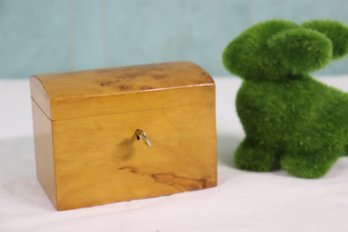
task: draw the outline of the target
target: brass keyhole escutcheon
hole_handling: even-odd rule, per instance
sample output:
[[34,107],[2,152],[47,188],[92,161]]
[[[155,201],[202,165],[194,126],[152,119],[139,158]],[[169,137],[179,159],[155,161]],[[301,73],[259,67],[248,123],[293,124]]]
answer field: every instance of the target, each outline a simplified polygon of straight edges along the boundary
[[152,144],[146,133],[142,130],[140,129],[136,129],[135,134],[135,135],[137,139],[137,140],[141,140],[140,139],[144,141],[146,145],[150,148],[152,147]]

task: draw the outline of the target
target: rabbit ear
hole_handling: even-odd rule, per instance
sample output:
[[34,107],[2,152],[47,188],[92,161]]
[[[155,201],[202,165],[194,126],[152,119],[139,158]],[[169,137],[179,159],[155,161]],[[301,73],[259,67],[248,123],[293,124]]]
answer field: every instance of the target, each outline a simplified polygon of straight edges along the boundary
[[298,27],[300,28],[284,31],[279,33],[271,37],[267,42],[269,49],[276,55],[283,66],[290,70],[294,73],[306,73],[312,71],[317,70],[323,67],[331,60],[332,56],[332,45],[330,40],[324,35],[316,31],[308,29],[302,27]]
[[261,22],[244,31],[236,38],[228,44],[223,53],[223,64],[228,71],[249,80],[264,80],[277,78],[279,73],[284,71],[278,66],[273,64],[278,62],[277,61],[275,56],[267,51],[265,44],[268,38],[273,35],[285,30],[296,28],[299,26],[293,22],[282,20],[269,20],[267,21]]
[[343,56],[348,53],[348,27],[345,25],[339,22],[331,20],[311,20],[302,24],[303,27],[317,31],[323,34],[331,40],[333,48],[333,55],[332,53],[333,58],[338,58]]

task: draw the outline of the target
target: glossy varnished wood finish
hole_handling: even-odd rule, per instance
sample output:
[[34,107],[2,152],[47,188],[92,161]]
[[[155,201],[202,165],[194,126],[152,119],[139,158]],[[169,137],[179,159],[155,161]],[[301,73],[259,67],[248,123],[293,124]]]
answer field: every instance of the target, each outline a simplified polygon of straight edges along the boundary
[[[137,66],[76,72],[59,74],[40,75],[32,78],[33,86],[40,82],[42,86],[40,91],[35,92],[35,97],[46,106],[47,98],[49,102],[50,108],[42,107],[43,111],[53,120],[78,118],[83,117],[101,115],[159,108],[164,104],[165,99],[155,99],[158,97],[151,94],[145,94],[149,92],[169,89],[186,88],[210,85],[214,85],[212,78],[205,71],[195,64],[188,62],[179,62],[177,63],[169,63]],[[168,99],[172,105],[182,104],[179,99]]]
[[[158,65],[93,71],[67,74],[48,76],[36,77],[32,79],[32,87],[41,82],[43,91],[33,94],[37,98],[48,98],[44,100],[33,100],[37,102],[50,102],[50,109],[40,111],[41,117],[46,117],[52,127],[54,155],[50,162],[54,160],[53,174],[55,173],[53,186],[56,186],[55,194],[49,193],[55,198],[56,206],[59,210],[69,209],[134,199],[146,198],[215,186],[217,181],[216,166],[215,91],[214,83],[208,74],[196,65],[189,63],[171,63]],[[143,141],[136,140],[134,133],[137,128],[144,130],[152,141],[153,147],[149,149]],[[48,151],[40,151],[40,146],[36,146],[37,153],[42,154]],[[38,176],[47,174],[38,171]],[[34,124],[41,124],[37,119]],[[37,159],[43,159],[41,154]],[[122,89],[124,85],[130,86]]]
[[54,206],[56,206],[56,189],[55,172],[53,148],[52,129],[52,123],[40,109],[36,103],[32,100],[32,107],[34,127],[35,141],[36,168],[38,179]]

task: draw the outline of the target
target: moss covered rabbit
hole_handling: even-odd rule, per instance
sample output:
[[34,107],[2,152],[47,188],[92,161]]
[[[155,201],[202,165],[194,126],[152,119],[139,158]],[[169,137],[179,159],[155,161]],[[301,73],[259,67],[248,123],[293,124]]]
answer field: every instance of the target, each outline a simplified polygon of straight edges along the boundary
[[315,80],[308,73],[320,69],[333,59],[341,57],[348,53],[348,27],[338,22],[329,20],[314,20],[299,24],[283,20],[270,20],[258,24],[248,29],[228,44],[223,53],[223,61],[226,68],[231,72],[241,77],[244,81],[237,95],[237,111],[244,128],[246,136],[235,152],[234,160],[237,166],[242,169],[257,171],[269,171],[282,168],[292,175],[307,178],[317,178],[325,175],[335,161],[342,155],[347,152],[348,138],[348,94],[327,86]]

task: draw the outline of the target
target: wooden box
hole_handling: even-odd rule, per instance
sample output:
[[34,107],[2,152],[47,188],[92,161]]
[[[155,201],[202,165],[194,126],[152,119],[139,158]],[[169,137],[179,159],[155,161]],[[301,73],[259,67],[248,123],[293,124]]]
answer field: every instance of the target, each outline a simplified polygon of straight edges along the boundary
[[217,182],[216,143],[215,98],[215,83],[208,73],[195,64],[187,62],[178,62],[76,72],[33,76],[30,80],[34,124],[37,176],[48,196],[58,210],[63,210],[129,200],[165,195],[215,186]]

